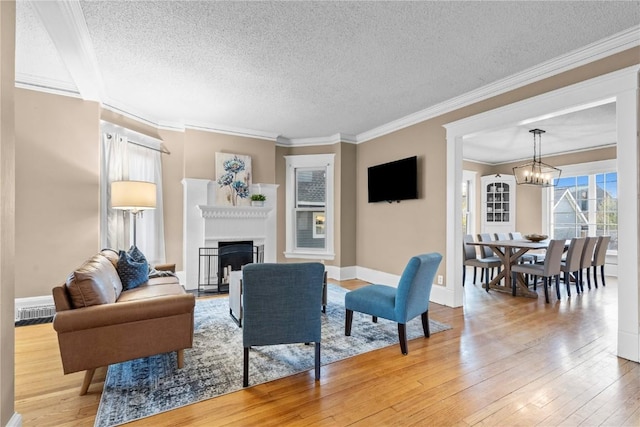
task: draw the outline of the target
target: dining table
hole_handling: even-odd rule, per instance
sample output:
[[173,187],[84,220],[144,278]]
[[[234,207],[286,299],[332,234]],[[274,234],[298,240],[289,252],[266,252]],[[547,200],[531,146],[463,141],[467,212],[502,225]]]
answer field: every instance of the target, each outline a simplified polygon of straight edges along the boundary
[[522,296],[532,298],[538,298],[538,294],[529,288],[523,276],[519,274],[516,277],[516,282],[512,283],[511,267],[519,262],[520,257],[531,250],[543,250],[548,248],[550,240],[534,241],[523,239],[515,239],[513,240],[498,240],[467,243],[469,245],[489,247],[500,260],[504,266],[499,272],[488,284],[487,292],[491,289],[503,292],[508,292],[518,296]]

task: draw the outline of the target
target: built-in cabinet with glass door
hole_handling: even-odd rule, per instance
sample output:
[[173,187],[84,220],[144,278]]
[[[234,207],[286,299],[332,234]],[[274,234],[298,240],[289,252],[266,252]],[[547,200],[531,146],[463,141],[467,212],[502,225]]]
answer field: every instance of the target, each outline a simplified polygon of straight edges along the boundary
[[507,233],[515,231],[515,177],[512,175],[500,175],[481,176],[482,208],[481,232],[486,233]]

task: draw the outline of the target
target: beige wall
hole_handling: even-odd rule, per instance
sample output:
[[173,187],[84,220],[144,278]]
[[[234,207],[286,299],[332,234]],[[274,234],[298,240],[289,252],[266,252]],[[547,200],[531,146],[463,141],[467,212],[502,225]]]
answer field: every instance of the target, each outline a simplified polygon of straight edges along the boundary
[[14,322],[13,315],[14,311],[15,273],[14,265],[15,255],[15,170],[14,99],[15,37],[15,3],[2,1],[0,5],[0,425],[6,426],[14,414]]
[[99,105],[94,102],[88,102],[75,98],[58,96],[27,90],[16,89],[16,237],[16,297],[25,297],[49,295],[53,286],[62,283],[70,272],[89,256],[100,249],[99,228],[100,196],[99,137]]
[[[437,251],[445,254],[445,203],[446,197],[445,160],[446,154],[445,131],[440,122],[430,120],[359,145],[357,155],[357,215],[357,250],[356,257],[358,266],[400,275],[410,257],[417,254]],[[367,188],[367,167],[416,155],[418,158],[418,188],[419,200],[405,200],[398,203],[368,203]],[[443,274],[444,268],[443,262],[439,274]]]
[[220,152],[247,155],[251,156],[252,176],[252,183],[275,183],[275,142],[266,140],[187,129],[185,133],[184,146],[184,178],[215,179],[215,153]]

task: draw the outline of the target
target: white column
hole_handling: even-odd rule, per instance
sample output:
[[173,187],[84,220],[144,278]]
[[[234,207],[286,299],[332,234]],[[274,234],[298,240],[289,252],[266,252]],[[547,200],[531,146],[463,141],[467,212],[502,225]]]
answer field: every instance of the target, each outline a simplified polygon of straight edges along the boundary
[[640,361],[640,266],[640,232],[638,222],[640,211],[640,190],[638,182],[638,171],[640,167],[640,152],[638,148],[638,133],[639,129],[638,118],[639,111],[638,92],[637,87],[617,96],[616,107],[618,140],[617,145],[618,177],[618,311],[619,315],[618,326],[618,356],[634,361]]

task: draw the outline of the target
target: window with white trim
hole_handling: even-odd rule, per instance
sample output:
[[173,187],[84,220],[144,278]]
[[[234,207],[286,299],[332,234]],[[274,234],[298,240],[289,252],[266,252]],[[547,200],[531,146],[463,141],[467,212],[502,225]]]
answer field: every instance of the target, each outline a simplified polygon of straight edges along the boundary
[[615,161],[602,161],[562,168],[562,177],[555,181],[555,186],[550,189],[549,202],[550,221],[549,226],[549,234],[555,239],[569,239],[574,237],[610,235],[611,239],[608,249],[616,252],[618,239],[617,208],[617,174]]
[[292,258],[331,259],[335,257],[333,240],[334,184],[334,154],[325,154],[321,155],[307,155],[285,156],[286,162],[286,243],[285,257]]

